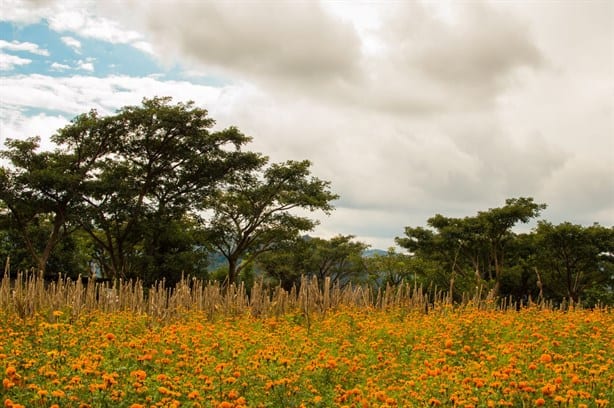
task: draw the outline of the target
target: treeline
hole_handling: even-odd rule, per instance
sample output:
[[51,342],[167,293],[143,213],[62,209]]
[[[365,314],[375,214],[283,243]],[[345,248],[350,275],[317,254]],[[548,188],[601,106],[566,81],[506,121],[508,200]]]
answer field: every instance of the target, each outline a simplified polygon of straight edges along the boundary
[[[51,151],[40,151],[40,138],[8,139],[0,154],[10,165],[0,167],[0,260],[9,261],[11,272],[35,269],[52,279],[61,274],[68,277],[91,276],[108,279],[140,279],[146,287],[163,278],[169,286],[179,281],[182,275],[229,284],[261,278],[267,283],[289,289],[300,283],[301,276],[329,277],[340,284],[356,283],[384,286],[410,281],[428,290],[445,290],[454,298],[478,292],[512,297],[517,301],[540,298],[559,301],[565,298],[593,305],[599,302],[614,305],[614,234],[612,228],[541,222],[530,234],[516,234],[511,230],[516,224],[536,218],[545,207],[529,198],[509,199],[504,206],[464,218],[431,217],[426,228],[406,228],[406,236],[396,241],[408,254],[392,251],[365,257],[367,246],[350,236],[338,236],[328,240],[304,236],[316,226],[316,221],[303,215],[310,211],[331,212],[337,195],[331,191],[329,183],[311,175],[309,160],[272,163],[262,154],[244,150],[250,139],[234,127],[213,131],[215,121],[191,102],[173,104],[170,98],[144,99],[141,105],[121,108],[115,115],[101,116],[95,110],[81,115],[51,137],[57,147]],[[223,256],[226,265],[217,269],[211,268],[212,258]]]

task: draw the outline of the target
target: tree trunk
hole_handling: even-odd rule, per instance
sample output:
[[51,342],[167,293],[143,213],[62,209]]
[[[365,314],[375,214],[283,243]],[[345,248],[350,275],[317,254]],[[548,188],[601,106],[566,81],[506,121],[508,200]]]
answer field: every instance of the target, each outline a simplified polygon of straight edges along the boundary
[[228,265],[227,286],[230,287],[234,282],[235,284],[237,272],[237,259],[233,256],[232,256],[228,258]]

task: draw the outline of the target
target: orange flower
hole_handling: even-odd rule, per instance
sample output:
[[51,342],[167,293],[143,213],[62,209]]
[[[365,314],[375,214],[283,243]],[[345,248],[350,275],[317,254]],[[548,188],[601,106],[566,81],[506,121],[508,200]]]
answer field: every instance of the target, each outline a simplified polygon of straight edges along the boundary
[[105,336],[106,339],[110,341],[116,340],[114,339],[116,338],[115,335],[113,333],[107,333]]
[[543,398],[539,398],[534,401],[534,402],[536,406],[541,406],[545,405],[545,401],[546,402]]
[[136,370],[131,372],[131,376],[135,377],[136,379],[140,381],[144,381],[146,379],[147,375],[147,373],[143,370]]
[[540,362],[544,363],[548,363],[552,362],[552,358],[550,354],[542,354],[540,358]]
[[61,390],[55,390],[51,392],[51,394],[52,396],[58,398],[62,398],[66,396],[66,394]]
[[5,371],[5,374],[10,378],[11,378],[16,375],[16,371],[15,367],[12,366],[8,366]]

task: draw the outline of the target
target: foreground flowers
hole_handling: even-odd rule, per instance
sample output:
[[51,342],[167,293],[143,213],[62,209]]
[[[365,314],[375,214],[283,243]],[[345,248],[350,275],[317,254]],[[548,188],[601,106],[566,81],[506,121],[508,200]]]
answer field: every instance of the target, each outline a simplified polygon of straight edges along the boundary
[[406,310],[380,311],[365,309],[348,309],[306,319],[300,314],[264,319],[243,316],[209,321],[200,313],[189,313],[178,320],[164,324],[145,315],[93,313],[71,322],[70,312],[41,315],[23,320],[7,315],[0,320],[0,365],[3,378],[0,393],[4,407],[87,407],[110,406],[137,408],[144,407],[383,407],[496,407],[500,406],[607,407],[614,398],[614,315],[603,311],[583,311],[555,312],[532,309],[504,312],[443,308],[425,314]]

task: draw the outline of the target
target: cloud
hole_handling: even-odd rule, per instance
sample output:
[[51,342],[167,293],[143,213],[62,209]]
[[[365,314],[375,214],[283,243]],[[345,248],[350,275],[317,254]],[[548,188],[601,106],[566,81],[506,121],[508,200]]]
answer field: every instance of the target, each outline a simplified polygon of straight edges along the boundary
[[[148,2],[146,8],[140,1],[131,1],[131,10],[140,10],[141,24],[149,31],[159,55],[172,56],[182,55],[206,66],[252,78],[309,81],[332,81],[356,74],[356,61],[360,56],[360,44],[351,24],[341,24],[333,18],[316,2],[286,3],[282,2],[244,3],[239,7],[235,4],[224,2],[183,2],[180,8],[173,2]],[[175,21],[182,21],[181,26],[176,25]]]
[[[342,195],[332,216],[322,218],[316,233],[329,237],[339,233],[353,234],[379,248],[389,247],[406,225],[423,225],[435,213],[461,217],[474,214],[479,210],[501,206],[507,197],[530,196],[550,206],[543,216],[556,221],[614,224],[614,137],[614,47],[613,2],[603,1],[584,3],[460,2],[360,3],[262,3],[184,2],[129,0],[122,9],[112,2],[74,3],[63,29],[81,36],[89,21],[126,34],[103,37],[110,41],[124,41],[155,56],[170,69],[176,67],[193,76],[216,77],[223,86],[205,86],[183,81],[165,81],[163,72],[144,78],[121,76],[95,78],[85,75],[63,78],[35,75],[4,75],[0,99],[25,125],[29,108],[54,109],[68,118],[94,107],[107,114],[124,105],[138,104],[143,96],[172,95],[177,100],[191,100],[208,109],[219,127],[234,125],[255,139],[249,148],[270,155],[272,160],[311,159],[315,176],[331,181],[333,191]],[[55,2],[42,2],[30,10],[34,14],[61,9]],[[95,60],[96,66],[106,63],[102,57]]]
[[85,38],[93,38],[105,41],[111,43],[118,43],[129,44],[135,41],[142,40],[142,35],[135,31],[123,29],[117,22],[102,18],[93,16],[83,9],[78,10],[63,8],[59,8],[58,13],[47,17],[51,29],[58,32],[74,32]]
[[59,62],[54,62],[50,65],[50,69],[54,71],[62,71],[66,70],[71,69],[71,66],[65,64],[57,63]]
[[61,38],[62,42],[71,48],[78,52],[80,51],[81,47],[81,42],[75,38],[74,37],[66,36],[62,36]]
[[0,40],[0,50],[5,49],[11,51],[23,51],[38,55],[46,56],[50,55],[47,49],[42,49],[36,44],[29,42],[23,42],[15,41],[9,42],[4,40]]
[[41,136],[41,148],[45,150],[49,150],[53,148],[48,138],[58,129],[68,124],[68,120],[64,117],[60,115],[51,115],[44,113],[40,113],[29,116],[24,115],[21,109],[15,106],[10,106],[4,105],[0,111],[0,148],[4,149],[4,143],[7,138],[22,138],[34,136]]
[[0,71],[6,71],[14,69],[17,66],[31,64],[32,60],[0,52]]
[[[147,49],[147,42],[139,32],[123,28],[118,21],[110,19],[96,13],[105,8],[118,9],[123,9],[123,7],[114,2],[102,2],[107,4],[100,6],[95,2],[86,0],[65,2],[54,0],[4,0],[2,20],[23,24],[33,24],[45,19],[51,29],[60,33],[73,33],[81,37],[95,39],[114,44],[125,44],[132,45],[141,50]],[[70,36],[64,36],[63,39],[70,39],[70,46],[76,46],[76,40]]]
[[79,60],[78,59],[77,64],[78,69],[86,71],[93,72],[94,70],[94,66],[92,61],[90,60]]
[[182,81],[162,81],[149,77],[111,76],[102,78],[89,76],[54,77],[34,74],[8,76],[3,78],[3,85],[0,89],[1,113],[6,109],[21,112],[26,109],[55,110],[70,118],[96,108],[101,114],[111,114],[122,106],[139,104],[143,97],[149,97],[171,95],[178,101],[193,100],[214,112],[216,105],[228,107],[238,98],[237,93],[243,92],[241,87],[229,86],[222,88],[209,87]]

